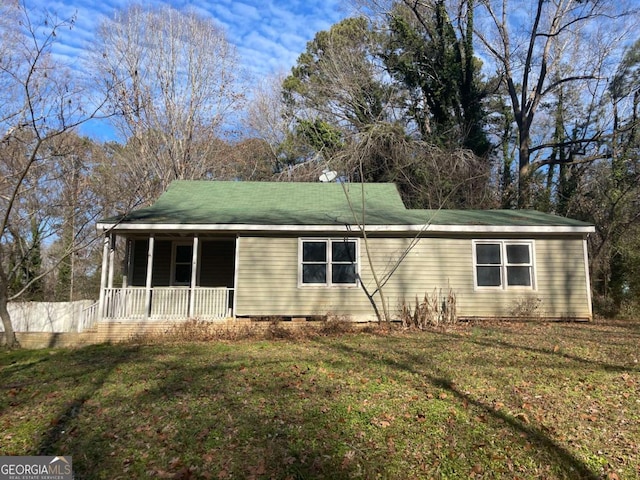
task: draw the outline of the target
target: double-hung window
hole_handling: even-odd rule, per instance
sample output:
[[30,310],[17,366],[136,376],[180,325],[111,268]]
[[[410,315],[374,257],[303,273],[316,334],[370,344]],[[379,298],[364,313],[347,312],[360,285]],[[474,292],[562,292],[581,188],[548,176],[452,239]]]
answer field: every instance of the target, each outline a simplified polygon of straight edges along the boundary
[[356,286],[358,281],[358,243],[356,239],[300,239],[299,246],[299,282],[301,286]]
[[173,262],[172,285],[179,286],[187,286],[191,284],[192,268],[193,245],[191,244],[173,243]]
[[534,288],[533,241],[499,240],[474,241],[475,286],[479,288],[499,288],[503,289],[514,288]]

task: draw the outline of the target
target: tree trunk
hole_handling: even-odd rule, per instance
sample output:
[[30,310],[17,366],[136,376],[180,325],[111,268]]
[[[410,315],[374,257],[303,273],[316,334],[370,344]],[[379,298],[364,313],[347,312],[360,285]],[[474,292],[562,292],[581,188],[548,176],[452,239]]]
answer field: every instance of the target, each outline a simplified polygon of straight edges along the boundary
[[7,305],[8,305],[8,298],[7,285],[3,277],[0,281],[0,317],[1,317],[4,330],[4,342],[7,347],[12,349],[20,346],[15,335]]
[[519,209],[530,208],[532,203],[531,180],[530,149],[530,136],[529,138],[530,133],[528,127],[524,128],[519,126],[519,132],[520,142],[518,151],[519,155],[518,164],[519,168],[517,205]]

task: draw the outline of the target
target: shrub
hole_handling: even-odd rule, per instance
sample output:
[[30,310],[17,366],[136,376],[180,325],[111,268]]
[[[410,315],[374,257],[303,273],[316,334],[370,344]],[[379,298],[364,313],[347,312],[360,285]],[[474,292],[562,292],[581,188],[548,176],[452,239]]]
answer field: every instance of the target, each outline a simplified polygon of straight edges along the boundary
[[182,322],[178,322],[173,325],[164,332],[148,332],[137,335],[130,339],[130,343],[140,344],[167,343],[198,342],[202,342],[220,340],[238,340],[258,337],[260,333],[259,329],[254,325],[229,325],[197,319],[192,319]]
[[539,319],[542,314],[542,310],[541,310],[543,302],[541,298],[528,296],[519,298],[516,302],[510,313],[514,317],[532,319]]
[[444,295],[441,289],[435,289],[431,295],[425,293],[421,302],[416,295],[415,306],[412,308],[404,299],[400,308],[401,312],[401,321],[403,326],[408,328],[415,327],[423,329],[429,326],[437,326],[445,324],[453,324],[457,322],[456,301],[456,295],[451,288]]
[[354,323],[344,317],[330,314],[328,314],[323,320],[320,327],[317,329],[317,333],[325,336],[340,335],[354,332],[355,330]]

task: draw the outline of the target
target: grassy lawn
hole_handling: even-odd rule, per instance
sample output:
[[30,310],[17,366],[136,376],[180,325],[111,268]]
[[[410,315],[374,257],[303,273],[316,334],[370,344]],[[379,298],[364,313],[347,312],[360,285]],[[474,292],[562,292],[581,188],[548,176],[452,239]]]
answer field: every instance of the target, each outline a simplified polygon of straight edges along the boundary
[[420,479],[424,478],[541,479],[640,479],[640,322],[588,324],[479,324],[426,332],[367,332],[299,339],[247,340],[194,343],[99,345],[76,350],[0,351],[0,455],[71,454],[77,479],[177,478],[254,479]]

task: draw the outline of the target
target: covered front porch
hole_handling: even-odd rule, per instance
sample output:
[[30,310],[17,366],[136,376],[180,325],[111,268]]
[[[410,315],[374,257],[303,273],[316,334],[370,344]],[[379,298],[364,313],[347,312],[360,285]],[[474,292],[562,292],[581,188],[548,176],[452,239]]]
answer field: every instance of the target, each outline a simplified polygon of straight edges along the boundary
[[[168,233],[138,233],[122,235],[110,231],[104,238],[100,296],[96,309],[96,319],[105,321],[177,320],[193,318],[211,320],[230,318],[234,315],[234,297],[236,238],[194,234]],[[119,253],[117,247],[125,250]]]

